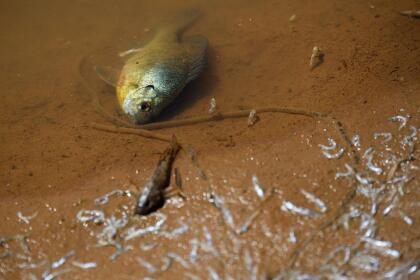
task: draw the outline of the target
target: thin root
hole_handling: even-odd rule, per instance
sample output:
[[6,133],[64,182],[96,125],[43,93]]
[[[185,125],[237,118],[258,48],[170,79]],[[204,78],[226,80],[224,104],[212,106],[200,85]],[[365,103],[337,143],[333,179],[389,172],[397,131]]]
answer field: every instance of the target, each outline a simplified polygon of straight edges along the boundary
[[387,181],[389,181],[393,178],[395,174],[398,170],[401,165],[402,164],[414,160],[414,154],[413,156],[415,149],[415,145],[411,145],[407,157],[401,160],[400,160],[391,167],[388,173],[387,177]]
[[172,142],[172,138],[167,136],[161,135],[157,133],[149,131],[145,129],[134,128],[115,126],[96,123],[91,123],[90,126],[91,127],[98,130],[110,132],[114,133],[131,134],[139,135],[143,137],[151,139],[155,139],[166,142]]
[[303,110],[291,109],[279,107],[263,107],[258,109],[241,110],[224,113],[221,112],[206,116],[176,120],[146,124],[137,127],[150,130],[158,129],[176,127],[208,122],[215,121],[221,121],[226,119],[239,118],[249,117],[250,112],[254,111],[259,114],[264,113],[281,113],[306,116],[313,118],[320,118],[327,117],[327,113],[313,112]]
[[345,213],[345,211],[355,196],[357,190],[357,186],[356,182],[353,182],[341,205],[333,216],[329,219],[323,223],[315,230],[305,239],[296,246],[294,250],[289,257],[290,261],[288,266],[288,270],[293,270],[295,266],[297,261],[301,255],[305,250],[312,242],[315,238],[325,230],[330,227],[334,225],[337,220]]
[[[270,199],[271,198],[272,198],[274,193],[274,189],[272,187],[267,194],[260,203],[256,210],[246,219],[248,219],[248,223],[247,228],[250,226],[259,215],[261,212],[263,208]],[[248,229],[244,230],[242,228],[238,228],[236,232],[236,234],[240,235],[244,234],[247,230]]]
[[263,107],[258,109],[242,110],[235,111],[224,113],[217,113],[212,115],[192,118],[152,123],[141,125],[135,125],[129,124],[107,113],[99,103],[98,98],[93,98],[92,104],[102,116],[116,124],[115,126],[95,123],[91,123],[90,127],[100,130],[109,132],[131,134],[136,134],[148,138],[155,139],[167,142],[171,142],[171,138],[148,131],[157,129],[170,128],[208,122],[215,121],[221,121],[227,119],[249,117],[250,112],[265,113],[281,113],[306,116],[313,118],[323,118],[327,117],[327,113],[311,112],[303,110],[290,109],[278,107]]
[[[334,215],[319,226],[305,239],[298,243],[295,248],[290,255],[290,260],[286,270],[290,271],[294,269],[299,258],[310,244],[315,240],[315,238],[327,229],[335,224],[335,223],[345,212],[347,208],[353,200],[356,195],[357,189],[357,184],[353,179],[353,181],[341,204]],[[338,120],[334,117],[325,115],[323,117],[330,119],[335,126],[338,130],[341,136],[346,143],[349,147],[351,152],[350,157],[352,159],[353,163],[352,167],[355,172],[357,172],[357,166],[359,162],[360,157],[352,142],[350,137],[347,134],[344,125]],[[276,274],[280,273],[277,270]]]

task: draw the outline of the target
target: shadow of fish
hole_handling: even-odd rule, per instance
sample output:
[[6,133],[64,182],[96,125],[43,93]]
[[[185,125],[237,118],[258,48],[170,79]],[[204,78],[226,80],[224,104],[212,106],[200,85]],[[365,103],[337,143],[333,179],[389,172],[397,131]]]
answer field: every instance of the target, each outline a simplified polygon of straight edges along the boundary
[[208,43],[207,39],[199,34],[180,40],[178,35],[198,17],[198,12],[188,12],[178,16],[161,25],[153,39],[144,47],[137,49],[133,49],[120,53],[120,56],[128,57],[117,79],[113,78],[116,74],[111,74],[107,68],[101,67],[96,67],[97,74],[109,84],[116,86],[117,96],[120,107],[130,120],[135,123],[140,124],[149,122],[161,112],[167,105],[171,103],[187,84],[200,74],[206,64],[206,54]]

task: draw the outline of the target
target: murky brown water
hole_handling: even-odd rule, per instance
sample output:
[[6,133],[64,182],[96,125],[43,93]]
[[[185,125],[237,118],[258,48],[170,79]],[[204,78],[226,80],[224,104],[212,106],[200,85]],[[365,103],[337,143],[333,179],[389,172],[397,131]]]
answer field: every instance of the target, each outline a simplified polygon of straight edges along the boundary
[[[285,280],[307,273],[331,278],[343,275],[353,279],[397,279],[408,274],[414,279],[420,275],[412,272],[420,265],[419,165],[418,138],[420,94],[420,20],[398,15],[401,10],[419,10],[420,6],[412,1],[193,1],[76,1],[1,2],[0,7],[1,62],[0,91],[3,102],[0,118],[1,126],[0,191],[1,203],[0,246],[0,276],[5,279],[42,279],[62,271],[61,279],[220,279],[262,279],[282,273]],[[166,143],[126,134],[107,133],[89,127],[91,122],[106,123],[93,109],[81,76],[96,90],[105,107],[116,115],[115,97],[111,89],[100,82],[93,73],[79,72],[79,62],[86,56],[110,64],[106,56],[146,42],[161,19],[189,8],[200,9],[204,15],[186,33],[205,35],[210,41],[209,65],[201,77],[186,88],[180,97],[165,112],[158,121],[207,115],[211,97],[215,97],[221,112],[273,106],[329,113],[343,123],[348,136],[360,135],[360,146],[355,146],[361,162],[353,162],[348,144],[330,120],[277,113],[260,114],[260,122],[249,128],[245,118],[158,130],[165,135],[176,134],[180,141],[192,146],[209,180],[202,180],[186,153],[182,152],[174,164],[182,174],[185,200],[171,199],[159,213],[146,218],[132,217],[132,208],[136,194],[150,175]],[[76,216],[82,209],[103,211],[106,218],[123,219],[126,212],[128,219],[111,237],[119,246],[98,247],[98,237],[112,221],[98,225],[79,222]],[[111,196],[107,204],[97,206],[93,200],[115,189],[130,190],[134,196]],[[309,61],[313,46],[319,46],[325,54],[323,63],[310,72]],[[272,187],[273,195],[263,203],[254,190],[252,179],[255,174],[267,195]],[[338,159],[326,159],[318,144],[329,146],[328,137],[337,142],[337,148],[325,152],[329,156],[346,149]],[[325,202],[327,211],[303,195],[302,189]],[[152,226],[159,225],[138,237],[126,240],[132,231]],[[75,262],[96,262],[96,268],[82,269]],[[346,172],[345,163],[353,170],[349,176],[335,178],[337,172]],[[408,123],[399,130],[402,118],[388,119],[397,115],[408,117]],[[70,258],[61,265],[55,261],[71,251]],[[241,226],[259,211],[259,215],[240,231]],[[11,237],[26,236],[26,245]],[[121,254],[109,259],[120,248]],[[332,255],[338,247],[343,251]]]

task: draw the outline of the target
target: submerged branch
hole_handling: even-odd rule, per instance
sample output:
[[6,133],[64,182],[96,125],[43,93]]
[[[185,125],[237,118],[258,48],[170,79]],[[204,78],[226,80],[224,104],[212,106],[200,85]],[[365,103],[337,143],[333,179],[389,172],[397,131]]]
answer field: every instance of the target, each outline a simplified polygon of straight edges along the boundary
[[248,117],[251,112],[255,110],[257,114],[258,113],[281,113],[306,116],[313,118],[320,118],[328,116],[326,113],[314,112],[296,109],[291,109],[279,107],[261,107],[261,108],[233,111],[224,113],[220,112],[211,115],[198,117],[189,118],[183,119],[152,123],[138,126],[139,128],[152,130],[157,129],[176,127],[208,122],[215,121],[220,121],[228,119]]
[[138,135],[146,138],[159,140],[162,141],[167,142],[171,142],[171,137],[166,136],[153,132],[144,129],[125,127],[115,126],[103,124],[95,123],[91,123],[90,126],[91,127],[98,130],[115,133],[130,134]]

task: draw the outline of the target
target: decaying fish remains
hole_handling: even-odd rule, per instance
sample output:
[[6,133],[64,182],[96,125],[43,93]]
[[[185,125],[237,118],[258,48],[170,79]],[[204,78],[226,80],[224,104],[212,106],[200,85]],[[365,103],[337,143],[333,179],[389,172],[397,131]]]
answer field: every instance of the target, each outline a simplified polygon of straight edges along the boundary
[[177,154],[181,148],[174,137],[171,144],[164,152],[159,160],[157,166],[152,175],[148,180],[144,187],[142,192],[139,197],[136,204],[135,210],[135,214],[143,215],[147,215],[157,210],[163,206],[165,202],[165,197],[166,191],[170,183],[171,173],[172,169],[172,165],[175,159]]
[[208,43],[205,37],[198,35],[187,38],[183,40],[179,40],[179,35],[186,27],[192,23],[197,16],[194,12],[180,16],[170,21],[159,29],[153,39],[144,47],[127,51],[120,55],[128,57],[122,69],[116,84],[117,97],[120,106],[129,119],[135,123],[140,124],[150,122],[152,118],[156,117],[165,107],[173,101],[187,84],[198,76],[202,71],[206,63],[206,52]]

